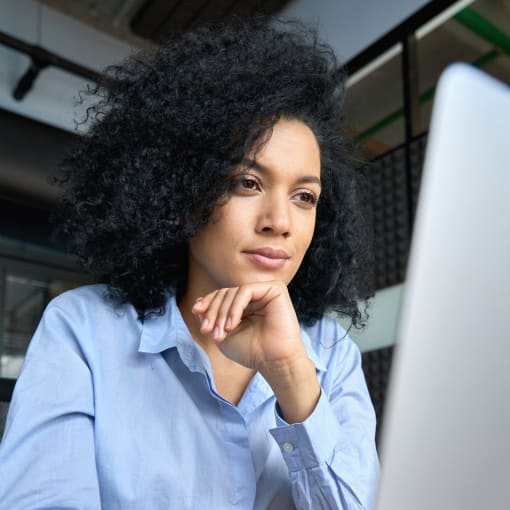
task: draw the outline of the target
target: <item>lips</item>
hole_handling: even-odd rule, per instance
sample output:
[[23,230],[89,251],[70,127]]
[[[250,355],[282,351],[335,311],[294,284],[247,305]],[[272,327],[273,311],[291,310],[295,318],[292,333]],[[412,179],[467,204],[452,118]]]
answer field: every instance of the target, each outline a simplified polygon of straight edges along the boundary
[[278,249],[274,249],[270,247],[263,247],[263,248],[252,250],[247,250],[243,252],[250,261],[257,265],[266,269],[280,269],[290,257],[284,250]]

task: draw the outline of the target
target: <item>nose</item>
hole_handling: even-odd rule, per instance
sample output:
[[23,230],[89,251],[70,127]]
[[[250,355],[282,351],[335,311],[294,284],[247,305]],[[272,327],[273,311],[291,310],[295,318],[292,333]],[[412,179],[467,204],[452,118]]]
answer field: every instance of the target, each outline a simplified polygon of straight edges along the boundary
[[279,193],[269,194],[261,201],[256,230],[260,233],[266,233],[288,237],[291,232],[291,219],[290,202],[287,196],[279,196]]

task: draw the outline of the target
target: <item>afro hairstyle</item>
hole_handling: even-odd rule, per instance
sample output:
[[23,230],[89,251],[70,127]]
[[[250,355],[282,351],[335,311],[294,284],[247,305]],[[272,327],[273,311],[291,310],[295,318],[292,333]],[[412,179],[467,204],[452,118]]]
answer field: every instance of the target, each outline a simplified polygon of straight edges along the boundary
[[174,35],[156,50],[139,52],[103,72],[103,81],[86,93],[93,101],[86,110],[87,130],[61,164],[61,175],[55,179],[64,189],[58,212],[58,230],[72,252],[79,257],[85,270],[107,285],[107,297],[119,303],[131,302],[142,322],[152,314],[163,314],[168,297],[176,291],[178,297],[185,291],[187,270],[187,240],[208,224],[214,210],[228,197],[228,177],[260,140],[266,140],[279,118],[297,119],[311,127],[320,147],[322,188],[313,240],[298,271],[288,289],[300,322],[310,326],[331,310],[350,317],[352,326],[361,327],[367,316],[360,305],[373,294],[372,238],[364,200],[362,174],[354,168],[350,140],[343,133],[344,74],[329,46],[320,42],[315,31],[297,22],[270,22],[262,18],[216,23]]

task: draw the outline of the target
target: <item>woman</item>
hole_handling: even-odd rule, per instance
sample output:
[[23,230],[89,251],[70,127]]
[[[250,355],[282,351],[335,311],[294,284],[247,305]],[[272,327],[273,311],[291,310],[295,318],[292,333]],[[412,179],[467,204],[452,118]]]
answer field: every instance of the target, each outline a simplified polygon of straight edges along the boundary
[[176,35],[154,54],[136,55],[108,72],[108,87],[95,90],[103,99],[87,111],[93,120],[87,135],[64,163],[66,188],[63,229],[88,271],[99,276],[103,283],[66,292],[49,303],[30,346],[16,386],[0,451],[0,508],[208,509],[368,508],[378,472],[374,440],[375,418],[360,366],[360,353],[336,321],[323,315],[330,310],[348,315],[356,327],[363,322],[357,303],[369,294],[368,237],[356,195],[357,175],[346,165],[345,141],[340,132],[342,88],[333,53],[304,28],[278,30],[258,20],[230,22]]

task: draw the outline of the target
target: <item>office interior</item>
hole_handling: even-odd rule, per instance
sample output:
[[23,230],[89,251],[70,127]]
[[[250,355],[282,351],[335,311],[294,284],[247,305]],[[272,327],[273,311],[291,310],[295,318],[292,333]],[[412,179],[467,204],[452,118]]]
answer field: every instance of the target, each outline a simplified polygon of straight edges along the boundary
[[510,84],[510,0],[421,1],[417,0],[266,0],[208,1],[148,0],[3,0],[0,4],[0,435],[2,431],[12,392],[32,334],[49,299],[64,291],[93,281],[51,236],[50,216],[60,191],[49,182],[60,160],[84,128],[79,122],[83,112],[75,105],[79,91],[94,84],[102,69],[140,48],[151,48],[173,31],[185,29],[235,14],[250,15],[258,10],[300,19],[316,25],[320,33],[334,48],[340,61],[346,66],[348,76],[345,107],[347,128],[360,156],[360,170],[366,178],[374,235],[376,296],[370,301],[368,325],[361,331],[349,330],[362,351],[364,371],[380,424],[384,413],[384,402],[398,328],[399,309],[406,276],[406,268],[435,88],[443,68],[455,61],[467,62]]

